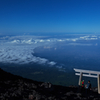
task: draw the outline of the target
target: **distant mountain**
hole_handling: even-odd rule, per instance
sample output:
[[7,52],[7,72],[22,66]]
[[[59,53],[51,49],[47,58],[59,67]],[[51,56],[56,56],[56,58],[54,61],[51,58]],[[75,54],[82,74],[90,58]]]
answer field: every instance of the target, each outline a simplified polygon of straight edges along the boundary
[[17,76],[4,71],[1,68],[0,71],[0,100],[99,100],[100,96],[100,94],[99,96],[95,90],[97,89],[91,90],[92,91],[88,94],[87,95],[85,90],[81,92],[79,88],[74,86],[66,87],[62,86],[54,85],[48,82],[42,83],[44,82],[39,82]]

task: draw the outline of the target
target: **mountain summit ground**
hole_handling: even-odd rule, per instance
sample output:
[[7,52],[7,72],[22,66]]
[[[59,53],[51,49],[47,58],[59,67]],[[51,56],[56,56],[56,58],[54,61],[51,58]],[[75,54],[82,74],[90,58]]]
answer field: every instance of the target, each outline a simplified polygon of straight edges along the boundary
[[0,70],[0,100],[100,100],[100,96],[97,92],[97,88],[92,89],[89,94],[88,93],[87,95],[85,90],[83,91],[80,90],[79,87],[75,86],[71,86],[67,87],[58,85],[54,85],[49,82],[39,82],[24,78],[20,77],[21,76],[14,75],[10,73],[6,72],[1,69]]

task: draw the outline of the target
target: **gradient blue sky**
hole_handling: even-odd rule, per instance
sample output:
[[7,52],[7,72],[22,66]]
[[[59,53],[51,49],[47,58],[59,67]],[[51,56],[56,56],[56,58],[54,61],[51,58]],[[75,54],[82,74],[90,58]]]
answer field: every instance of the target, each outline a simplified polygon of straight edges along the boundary
[[99,33],[100,31],[100,0],[0,0],[0,34],[7,34],[14,33],[12,34],[19,33],[39,33],[37,32],[44,33],[63,33],[80,32],[78,33],[88,32]]

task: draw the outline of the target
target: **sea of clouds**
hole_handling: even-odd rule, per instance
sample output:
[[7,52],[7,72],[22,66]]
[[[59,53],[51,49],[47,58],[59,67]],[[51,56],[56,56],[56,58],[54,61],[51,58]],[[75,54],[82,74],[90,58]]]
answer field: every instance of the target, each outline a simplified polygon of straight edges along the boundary
[[[92,42],[87,43],[85,42],[86,43],[81,43],[81,41],[91,41],[98,40],[100,37],[95,35],[86,35],[80,36],[78,35],[76,39],[76,37],[71,38],[67,38],[67,36],[63,38],[51,38],[44,36],[35,36],[29,35],[31,36],[22,35],[24,36],[1,36],[0,39],[0,63],[18,64],[30,64],[34,63],[41,64],[47,64],[49,66],[57,66],[57,63],[58,62],[52,61],[51,61],[48,59],[35,56],[34,55],[34,49],[41,46],[53,46],[57,44],[58,43],[59,45],[59,42],[63,44],[64,43],[66,43],[66,45],[76,45],[89,46],[93,45]],[[62,66],[58,66],[60,68],[62,68]],[[94,45],[98,45],[97,43]]]

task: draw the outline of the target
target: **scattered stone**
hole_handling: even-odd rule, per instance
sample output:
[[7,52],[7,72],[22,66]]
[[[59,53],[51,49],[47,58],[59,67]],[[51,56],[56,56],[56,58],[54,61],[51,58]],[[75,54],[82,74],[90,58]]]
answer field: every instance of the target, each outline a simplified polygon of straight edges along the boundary
[[0,70],[0,100],[100,100],[100,96],[97,92],[97,88],[94,88],[92,89],[90,94],[86,95],[86,92],[85,91],[81,93],[81,92],[78,91],[79,88],[75,86],[73,86],[67,87],[54,85],[49,82],[38,82],[24,78],[14,75],[11,74],[6,72],[1,69]]

